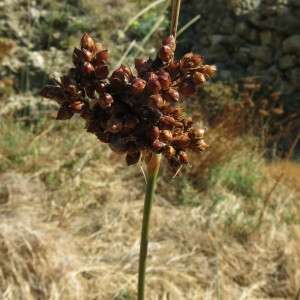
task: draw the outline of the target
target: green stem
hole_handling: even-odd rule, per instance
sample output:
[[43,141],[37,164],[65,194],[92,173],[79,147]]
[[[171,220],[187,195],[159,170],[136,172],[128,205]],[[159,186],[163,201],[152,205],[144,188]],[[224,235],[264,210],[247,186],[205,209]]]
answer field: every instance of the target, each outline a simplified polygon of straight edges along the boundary
[[139,262],[138,285],[138,300],[144,300],[145,288],[146,262],[148,246],[148,242],[150,223],[151,212],[154,194],[155,192],[157,175],[159,170],[160,163],[160,159],[161,155],[159,154],[152,154],[151,158],[147,165],[147,185],[146,189],[144,207],[142,227],[141,233],[140,252]]

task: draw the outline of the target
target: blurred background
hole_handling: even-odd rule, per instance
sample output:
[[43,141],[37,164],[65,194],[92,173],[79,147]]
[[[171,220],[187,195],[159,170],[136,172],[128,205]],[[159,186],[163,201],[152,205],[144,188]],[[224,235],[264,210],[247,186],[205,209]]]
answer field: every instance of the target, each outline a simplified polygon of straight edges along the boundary
[[[185,101],[186,114],[191,115],[198,125],[207,128],[206,141],[211,147],[201,155],[191,155],[191,166],[183,168],[181,177],[172,179],[162,164],[159,176],[150,237],[147,285],[148,299],[295,299],[300,287],[300,224],[300,165],[300,2],[296,0],[257,1],[251,0],[188,1],[182,0],[175,58],[180,59],[185,53],[194,52],[204,56],[204,63],[217,66],[218,74],[197,91],[196,95]],[[78,0],[73,1],[41,0],[37,1],[3,0],[0,4],[0,259],[0,292],[3,299],[136,299],[139,240],[145,182],[139,165],[127,167],[124,158],[113,153],[93,136],[85,133],[83,121],[76,117],[67,122],[55,120],[58,104],[37,95],[44,85],[53,83],[48,76],[63,76],[72,65],[72,52],[85,31],[109,50],[109,66],[111,71],[123,64],[134,69],[134,58],[154,57],[161,40],[169,34],[172,1]]]

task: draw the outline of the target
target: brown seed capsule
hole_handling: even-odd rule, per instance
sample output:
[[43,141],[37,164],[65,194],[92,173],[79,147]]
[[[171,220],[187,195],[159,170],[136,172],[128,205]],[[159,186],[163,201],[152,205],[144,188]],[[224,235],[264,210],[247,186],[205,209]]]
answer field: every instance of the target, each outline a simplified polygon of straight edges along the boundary
[[79,49],[75,47],[72,54],[72,60],[75,65],[80,65],[82,62],[82,51]]
[[95,99],[96,98],[94,86],[92,84],[88,83],[85,87],[86,96],[91,99]]
[[95,66],[101,65],[105,64],[108,60],[109,56],[108,54],[108,50],[106,49],[107,50],[102,50],[96,53],[94,56],[93,62]]
[[95,133],[95,134],[100,132],[100,125],[98,120],[93,119],[89,121],[88,121],[86,125],[86,128],[87,132],[91,133]]
[[148,81],[147,82],[145,87],[145,91],[150,95],[157,94],[161,90],[161,86],[160,82],[156,79],[152,79]]
[[199,67],[199,71],[203,73],[204,74],[206,79],[210,79],[212,77],[216,74],[217,70],[215,66],[206,65]]
[[92,52],[86,49],[82,49],[81,56],[82,61],[84,61],[91,62],[93,58],[93,56]]
[[82,49],[84,49],[82,48],[86,49],[90,51],[93,51],[94,46],[94,42],[92,38],[86,33],[84,33],[83,38],[82,36],[80,44]]
[[126,143],[126,149],[127,153],[135,153],[139,151],[137,143],[134,141],[130,141]]
[[173,103],[178,102],[179,100],[179,93],[177,89],[173,88],[170,88],[166,90],[163,93],[163,98],[166,102]]
[[162,142],[168,143],[169,142],[172,140],[173,136],[172,137],[172,132],[169,130],[161,130],[159,134],[159,140]]
[[122,121],[116,117],[114,116],[112,116],[107,122],[106,126],[106,130],[113,133],[117,133],[117,132],[121,131],[122,127]]
[[205,83],[206,81],[205,75],[203,73],[199,72],[195,72],[193,75],[193,82],[197,85],[201,85]]
[[184,118],[183,123],[186,130],[188,130],[192,128],[194,124],[194,123],[193,119],[190,117],[186,117],[188,118]]
[[170,47],[174,53],[176,46],[176,41],[173,35],[169,35],[168,37],[163,40],[162,45],[166,45]]
[[161,153],[163,150],[164,144],[161,142],[157,140],[155,140],[150,146],[151,151],[155,152],[156,153]]
[[101,94],[99,98],[99,102],[102,108],[105,109],[110,108],[112,104],[114,101],[113,102],[113,97],[108,93],[105,93]]
[[83,109],[85,105],[85,103],[81,101],[76,101],[72,103],[69,106],[72,112],[73,111],[75,113],[80,113],[78,114],[82,113]]
[[144,80],[147,81],[154,80],[158,80],[158,78],[157,74],[156,74],[153,72],[146,72],[144,76],[143,77]]
[[191,140],[199,140],[204,138],[205,130],[204,128],[203,128],[194,127],[189,130],[188,135],[189,136]]
[[94,68],[92,64],[88,62],[84,62],[82,66],[82,70],[81,68],[83,76],[90,77],[92,77],[94,74]]
[[146,134],[146,136],[151,140],[153,141],[157,139],[159,136],[159,128],[156,126],[151,125],[148,129],[147,127]]
[[196,91],[197,91],[196,86],[196,85],[193,81],[189,80],[184,80],[180,82],[178,86],[178,91],[185,96],[188,97],[195,95]]
[[57,113],[57,115],[56,119],[59,120],[66,120],[71,119],[74,114],[67,104],[62,104]]
[[171,61],[172,60],[174,55],[172,50],[170,46],[166,45],[162,45],[159,49],[157,53],[157,57],[163,62],[167,63]]
[[94,83],[94,86],[97,93],[101,94],[107,92],[108,88],[108,83],[104,81],[98,81]]
[[191,143],[190,143],[188,148],[192,151],[196,153],[199,153],[203,151],[209,147],[208,143],[207,145],[203,140],[193,140],[195,141],[191,141]]
[[172,80],[173,80],[177,79],[180,75],[181,73],[180,66],[180,62],[176,61],[172,61],[172,63],[171,61],[166,69],[168,72]]
[[171,79],[169,73],[165,71],[162,69],[157,72],[158,79],[161,85],[162,90],[163,89],[167,89],[171,84]]
[[147,100],[148,106],[151,108],[160,108],[164,105],[164,101],[161,95],[159,94],[153,94],[155,95],[151,95]]
[[98,42],[95,42],[94,44],[93,53],[94,55],[99,52],[103,50],[103,47],[102,43]]
[[181,164],[188,164],[189,160],[189,159],[188,155],[186,151],[181,151],[183,150],[179,151],[178,155],[178,159]]
[[125,140],[122,136],[118,135],[113,135],[115,136],[112,136],[111,140],[108,144],[111,150],[118,154],[125,154],[126,152],[126,144]]
[[140,78],[135,78],[130,82],[129,87],[129,92],[134,95],[140,94],[143,91],[146,84],[146,81]]
[[66,91],[72,96],[73,96],[77,95],[78,91],[78,87],[77,82],[74,78],[69,75],[65,75],[61,77],[60,76],[61,82],[61,84],[65,91]]
[[105,65],[97,65],[95,68],[95,76],[96,78],[101,80],[106,79],[109,73],[109,70],[107,66]]
[[175,119],[173,117],[169,116],[164,116],[159,122],[159,127],[162,129],[170,129],[170,130],[174,127]]
[[97,137],[101,142],[108,143],[111,141],[112,135],[110,132],[107,132],[101,131],[96,134]]
[[184,148],[188,147],[188,144],[189,146],[191,140],[188,136],[187,134],[184,134],[180,136],[175,138],[171,141],[171,145],[176,146],[174,147]]
[[145,73],[148,72],[151,67],[152,63],[151,59],[147,60],[139,58],[136,58],[135,61],[135,68],[140,76],[144,76]]
[[139,161],[140,157],[141,152],[140,154],[140,152],[135,152],[137,153],[132,153],[128,154],[130,153],[127,154],[125,160],[126,158],[126,162],[128,166],[135,164]]
[[188,53],[184,55],[180,62],[180,65],[181,71],[185,72],[199,68],[202,64],[203,60],[203,57],[197,54],[189,53]]
[[164,157],[169,158],[173,157],[176,153],[176,150],[174,149],[175,148],[169,145],[166,145],[163,149],[162,154]]

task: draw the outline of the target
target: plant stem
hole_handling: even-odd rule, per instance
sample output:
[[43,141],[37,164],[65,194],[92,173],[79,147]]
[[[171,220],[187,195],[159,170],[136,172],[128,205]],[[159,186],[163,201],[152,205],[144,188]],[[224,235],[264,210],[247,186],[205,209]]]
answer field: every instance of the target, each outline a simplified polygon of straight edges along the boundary
[[139,268],[138,279],[138,300],[144,300],[145,288],[146,262],[147,256],[148,242],[150,223],[151,212],[154,194],[156,186],[156,180],[159,169],[161,155],[152,153],[150,160],[147,164],[147,183],[145,196],[143,217],[140,246]]

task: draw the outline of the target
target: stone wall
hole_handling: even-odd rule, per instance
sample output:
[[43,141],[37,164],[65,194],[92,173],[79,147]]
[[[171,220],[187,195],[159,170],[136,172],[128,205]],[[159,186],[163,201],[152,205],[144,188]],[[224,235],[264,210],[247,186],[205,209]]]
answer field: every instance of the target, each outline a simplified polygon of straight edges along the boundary
[[224,78],[242,76],[263,75],[271,81],[275,78],[283,95],[295,95],[299,102],[300,86],[300,0],[218,0],[212,1],[196,0],[192,1],[182,0],[181,21],[181,27],[199,13],[202,17],[186,31],[178,41],[182,40],[180,48],[186,48],[182,51],[191,51],[199,53],[204,56],[206,64],[216,64],[219,70],[219,76]]

